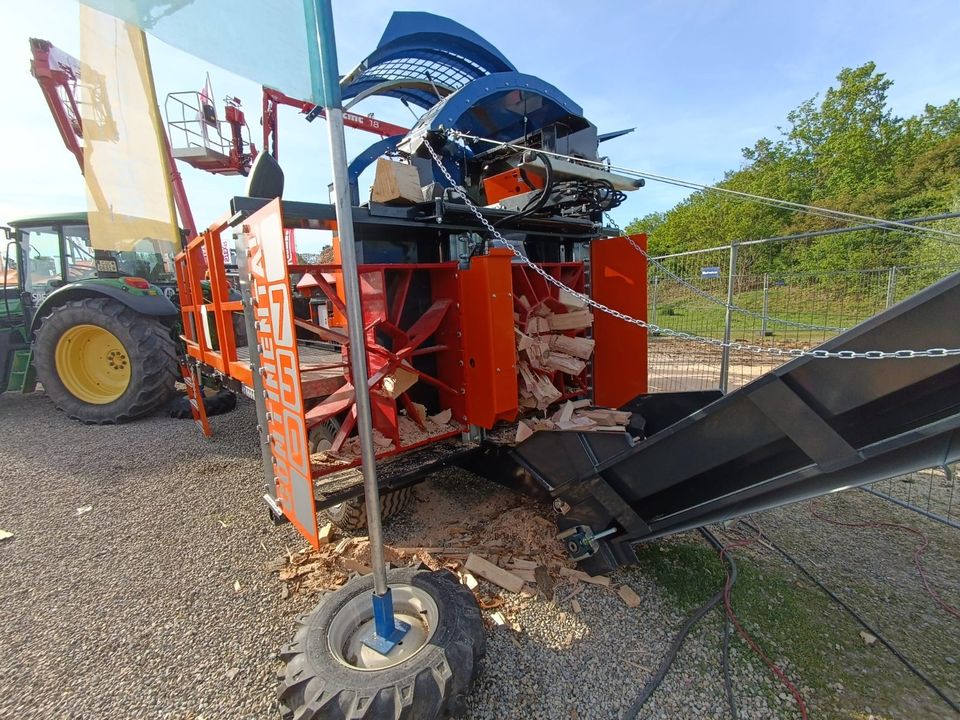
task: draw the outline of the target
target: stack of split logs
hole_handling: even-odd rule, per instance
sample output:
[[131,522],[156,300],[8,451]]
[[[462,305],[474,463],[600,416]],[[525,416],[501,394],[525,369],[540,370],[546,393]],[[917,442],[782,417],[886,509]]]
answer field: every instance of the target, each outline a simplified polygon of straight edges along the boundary
[[545,430],[573,430],[585,432],[611,432],[620,433],[624,432],[632,416],[632,412],[603,408],[591,407],[588,399],[573,401],[567,401],[548,418],[533,418],[520,421],[517,429],[516,442],[521,442],[529,437],[535,432]]
[[[519,407],[523,410],[546,411],[564,397],[562,389],[566,384],[565,376],[577,379],[585,370],[594,350],[595,340],[578,335],[592,326],[593,318],[591,313],[576,296],[562,293],[555,305],[561,312],[556,312],[545,302],[532,307],[524,296],[516,298],[523,312],[517,314],[516,334],[519,382]],[[588,399],[567,400],[550,417],[539,417],[520,421],[517,429],[516,442],[521,442],[538,430],[567,430],[609,432],[623,432],[631,417],[631,412],[592,407]]]
[[[576,378],[583,373],[594,349],[594,339],[576,336],[567,333],[585,330],[592,326],[593,318],[589,310],[572,307],[567,312],[555,313],[545,304],[540,304],[528,315],[524,327],[515,327],[518,356],[519,388],[519,405],[521,409],[534,409],[543,410],[562,398],[561,390],[553,379],[559,373]],[[517,300],[525,309],[529,309],[529,302],[521,295]]]

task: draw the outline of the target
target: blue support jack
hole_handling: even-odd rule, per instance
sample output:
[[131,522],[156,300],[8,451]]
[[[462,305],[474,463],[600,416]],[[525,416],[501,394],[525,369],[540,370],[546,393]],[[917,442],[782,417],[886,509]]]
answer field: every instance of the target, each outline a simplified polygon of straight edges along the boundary
[[372,592],[372,600],[374,616],[374,632],[360,640],[364,645],[385,656],[401,642],[410,629],[410,624],[395,618],[393,607],[392,593],[389,586],[382,595]]

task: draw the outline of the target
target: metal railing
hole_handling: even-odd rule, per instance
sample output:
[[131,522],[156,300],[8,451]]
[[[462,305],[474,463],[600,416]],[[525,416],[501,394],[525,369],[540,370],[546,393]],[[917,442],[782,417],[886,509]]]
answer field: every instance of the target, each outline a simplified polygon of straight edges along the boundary
[[[951,259],[927,264],[895,265],[881,268],[798,272],[757,269],[770,265],[760,257],[761,246],[734,245],[656,257],[648,266],[648,318],[651,323],[700,336],[745,343],[763,347],[812,348],[959,269],[960,262]],[[783,357],[702,345],[680,338],[654,334],[650,335],[648,374],[651,391],[734,389],[785,362]]]
[[874,483],[866,489],[868,492],[960,530],[960,491],[957,487],[957,479],[960,467],[945,465]]

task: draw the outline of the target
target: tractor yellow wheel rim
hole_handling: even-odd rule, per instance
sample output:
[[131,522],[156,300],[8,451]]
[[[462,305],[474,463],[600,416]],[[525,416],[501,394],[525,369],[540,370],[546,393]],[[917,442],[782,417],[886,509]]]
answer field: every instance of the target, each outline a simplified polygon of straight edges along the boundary
[[129,385],[131,376],[130,361],[126,350],[118,338],[106,329],[96,325],[82,324],[69,328],[60,338],[56,346],[55,357],[57,373],[66,390],[83,402],[100,405],[110,403],[121,397]]

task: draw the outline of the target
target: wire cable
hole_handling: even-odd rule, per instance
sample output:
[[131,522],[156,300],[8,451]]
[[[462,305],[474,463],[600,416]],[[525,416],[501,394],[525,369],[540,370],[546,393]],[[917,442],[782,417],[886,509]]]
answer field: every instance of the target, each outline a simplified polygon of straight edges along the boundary
[[790,555],[767,536],[763,532],[757,525],[746,520],[738,521],[753,531],[761,539],[801,572],[808,579],[840,606],[864,628],[881,642],[904,666],[953,709],[956,713],[960,714],[960,706],[949,697],[920,670],[914,665],[878,630],[872,626],[865,620],[841,598],[823,584],[804,566]]
[[[808,716],[805,701],[799,690],[782,669],[774,663],[753,638],[742,626],[733,608],[731,596],[731,592],[735,578],[728,573],[723,592],[723,598],[727,616],[740,636],[754,652],[789,691],[796,701],[802,719],[806,720]],[[730,560],[730,550],[740,547],[744,547],[754,542],[755,538],[747,537],[741,540],[723,545],[710,531],[704,528],[700,529],[715,547],[719,546],[720,558]]]
[[609,172],[614,171],[628,175],[695,190],[720,193],[762,204],[846,222],[854,221],[875,223],[887,229],[902,229],[913,233],[920,232],[938,235],[944,238],[954,238],[952,244],[960,244],[960,233],[931,228],[920,228],[894,220],[887,220],[859,214],[773,198],[714,185],[707,185],[655,173],[614,165],[606,162],[594,161],[522,145],[489,139],[455,130],[450,130],[451,135],[455,137],[518,150],[532,150],[559,159],[595,167]]
[[811,505],[810,510],[811,516],[832,525],[850,528],[864,528],[873,529],[896,530],[909,533],[920,538],[920,544],[914,548],[913,557],[913,562],[919,574],[925,591],[938,607],[960,621],[960,610],[946,602],[931,585],[925,571],[922,559],[930,543],[928,536],[920,530],[899,523],[881,522],[874,522],[852,523],[829,518],[820,514]]

